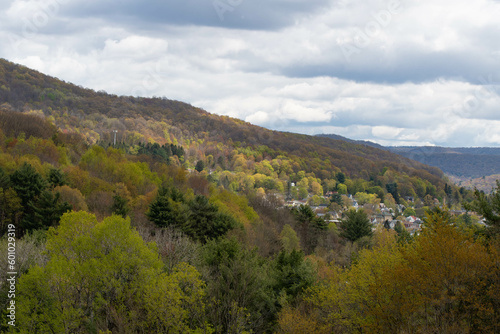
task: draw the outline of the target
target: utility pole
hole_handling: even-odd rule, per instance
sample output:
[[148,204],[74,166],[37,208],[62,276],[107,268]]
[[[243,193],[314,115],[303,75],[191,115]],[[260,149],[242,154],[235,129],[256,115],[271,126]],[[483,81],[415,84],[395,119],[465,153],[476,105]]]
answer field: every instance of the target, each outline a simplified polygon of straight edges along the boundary
[[118,131],[117,130],[113,130],[114,136],[114,142],[113,146],[116,146],[116,134]]

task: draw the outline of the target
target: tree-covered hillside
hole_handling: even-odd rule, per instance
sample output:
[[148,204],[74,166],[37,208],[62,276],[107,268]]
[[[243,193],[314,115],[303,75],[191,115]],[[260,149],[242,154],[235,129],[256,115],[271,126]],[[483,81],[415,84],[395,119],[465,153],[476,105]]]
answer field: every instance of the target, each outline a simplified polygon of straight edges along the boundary
[[[379,149],[338,140],[271,131],[234,119],[214,115],[184,103],[160,98],[120,97],[84,89],[0,59],[0,268],[0,332],[79,333],[322,333],[383,332],[406,333],[412,325],[419,332],[452,332],[459,327],[465,332],[493,332],[498,329],[498,230],[478,224],[479,217],[471,212],[451,216],[446,205],[458,210],[465,199],[477,213],[488,212],[487,224],[497,224],[498,205],[496,197],[489,197],[450,185],[439,170]],[[446,275],[441,275],[442,261],[447,260]]]

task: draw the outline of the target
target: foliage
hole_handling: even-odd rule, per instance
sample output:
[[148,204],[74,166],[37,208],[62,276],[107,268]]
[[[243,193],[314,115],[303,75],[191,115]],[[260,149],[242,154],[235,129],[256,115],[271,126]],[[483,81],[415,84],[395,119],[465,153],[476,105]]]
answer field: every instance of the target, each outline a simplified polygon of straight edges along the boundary
[[272,321],[276,311],[274,303],[274,296],[272,286],[271,267],[254,251],[245,250],[235,239],[220,239],[208,241],[204,248],[204,259],[206,266],[206,278],[208,282],[208,295],[210,299],[209,319],[216,327],[217,333],[268,332],[272,331]]
[[274,289],[277,295],[278,295],[287,302],[293,302],[303,291],[312,286],[316,278],[316,274],[311,262],[305,259],[302,251],[296,250],[295,249],[290,252],[284,251],[280,252],[274,262],[275,270],[275,280]]
[[218,207],[210,202],[204,195],[196,195],[191,201],[187,201],[182,193],[175,188],[162,188],[159,192],[157,198],[151,205],[148,214],[149,219],[157,225],[161,227],[174,226],[178,228],[186,234],[195,240],[204,241],[217,238],[224,235],[230,230],[234,228],[238,225],[235,219],[228,214],[219,211]]
[[[449,220],[449,215],[444,211],[434,211],[427,216],[426,223],[421,235],[417,236],[413,243],[398,245],[388,231],[382,229],[377,232],[377,239],[382,240],[372,249],[365,249],[361,251],[357,260],[350,268],[343,270],[339,267],[334,267],[331,275],[324,283],[312,287],[306,300],[307,307],[302,313],[311,320],[311,328],[321,328],[323,332],[349,333],[354,332],[379,333],[435,332],[444,333],[497,333],[500,314],[498,310],[500,268],[498,264],[498,241],[487,247],[480,241],[475,241],[469,234],[461,232]],[[297,314],[298,309],[288,309],[285,314],[280,315],[280,327],[288,326],[286,319]]]
[[130,210],[128,206],[128,202],[126,198],[124,198],[117,194],[113,196],[113,204],[111,208],[113,214],[115,214],[123,217],[124,218],[126,217]]
[[204,285],[199,279],[199,274],[191,267],[181,264],[170,276],[161,272],[162,264],[158,259],[156,248],[153,244],[146,245],[135,231],[130,229],[130,222],[118,216],[110,217],[99,223],[93,215],[83,212],[64,214],[58,229],[50,229],[46,245],[49,259],[46,265],[33,267],[27,274],[22,276],[19,282],[19,329],[23,331],[68,333],[84,333],[110,330],[130,333],[139,331],[183,333],[192,331],[205,324],[196,321],[196,317],[203,312]]
[[52,226],[56,225],[63,214],[72,209],[68,202],[60,202],[60,194],[45,190],[40,195],[36,202],[30,201],[27,206],[28,209],[23,218],[21,225],[25,231],[30,231],[40,229],[47,229]]
[[300,249],[300,241],[295,231],[290,225],[286,224],[287,225],[284,225],[283,229],[280,234],[281,241],[284,251],[289,252]]
[[351,209],[345,213],[345,218],[341,221],[340,225],[341,231],[341,236],[352,242],[353,242],[363,237],[372,235],[372,227],[369,220],[367,215],[363,209],[355,210],[356,209]]
[[497,185],[495,190],[488,196],[483,192],[476,189],[474,193],[474,201],[465,204],[466,208],[471,211],[475,211],[484,217],[488,225],[488,229],[489,233],[496,236],[500,235],[500,181],[497,180]]
[[28,163],[24,163],[23,165],[10,176],[10,180],[14,189],[22,202],[23,206],[25,206],[31,201],[35,200],[37,196],[39,196],[46,187],[46,182],[40,174]]

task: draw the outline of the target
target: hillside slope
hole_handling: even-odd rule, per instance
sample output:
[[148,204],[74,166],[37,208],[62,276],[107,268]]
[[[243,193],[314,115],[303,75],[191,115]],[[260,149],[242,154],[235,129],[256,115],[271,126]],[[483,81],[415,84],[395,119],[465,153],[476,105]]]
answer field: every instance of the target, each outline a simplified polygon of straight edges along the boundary
[[130,145],[135,145],[142,142],[172,143],[182,145],[186,150],[186,157],[188,165],[200,159],[210,160],[221,164],[228,163],[235,153],[245,153],[245,149],[258,160],[267,158],[274,159],[280,156],[288,156],[293,162],[292,167],[295,171],[304,170],[324,179],[333,177],[334,173],[342,171],[351,178],[373,179],[390,169],[410,177],[418,177],[434,185],[439,189],[444,187],[443,173],[439,169],[431,167],[384,150],[342,140],[273,131],[232,118],[214,115],[185,103],[161,98],[144,98],[117,96],[82,88],[5,60],[0,60],[0,102],[3,110],[15,110],[42,114],[63,131],[81,133],[89,143],[111,142],[116,130],[118,141]]

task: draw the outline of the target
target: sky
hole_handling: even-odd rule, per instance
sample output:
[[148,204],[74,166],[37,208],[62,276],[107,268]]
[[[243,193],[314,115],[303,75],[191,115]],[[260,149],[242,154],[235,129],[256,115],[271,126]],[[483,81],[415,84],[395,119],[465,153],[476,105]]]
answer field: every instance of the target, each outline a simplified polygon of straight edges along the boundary
[[3,0],[0,5],[0,57],[81,86],[119,95],[164,97],[189,103],[213,113],[235,117],[270,129],[308,134],[333,133],[354,139],[369,140],[384,145],[434,145],[455,147],[500,146],[500,0],[387,0],[31,0]]

